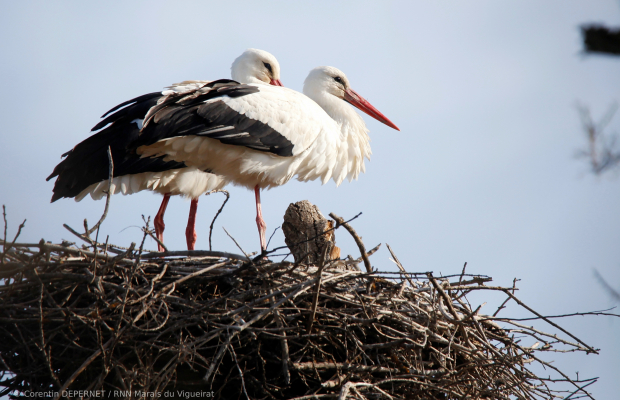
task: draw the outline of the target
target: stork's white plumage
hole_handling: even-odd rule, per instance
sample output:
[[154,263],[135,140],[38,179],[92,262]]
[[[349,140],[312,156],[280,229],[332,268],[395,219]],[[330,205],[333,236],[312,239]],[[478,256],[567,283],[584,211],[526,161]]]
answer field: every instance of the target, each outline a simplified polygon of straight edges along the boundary
[[208,170],[232,182],[255,190],[257,205],[257,219],[262,249],[266,249],[265,236],[266,227],[262,218],[260,206],[260,189],[283,185],[295,176],[302,181],[321,179],[324,184],[332,178],[338,186],[345,178],[356,179],[364,169],[364,158],[369,158],[371,151],[366,127],[362,119],[347,103],[353,105],[376,119],[397,130],[396,126],[368,102],[352,90],[344,73],[333,67],[318,67],[311,71],[304,84],[304,94],[285,88],[256,84],[232,86],[225,83],[202,88],[188,96],[172,96],[148,111],[140,138],[135,144],[137,154],[144,158],[160,157],[166,162],[180,162],[200,170]]
[[[68,157],[58,165],[50,177],[59,176],[55,186],[52,202],[62,197],[75,197],[75,201],[81,201],[89,193],[93,199],[101,199],[108,189],[108,178],[102,174],[100,169],[94,168],[94,173],[83,173],[93,165],[93,160],[84,159],[89,152],[102,152],[108,145],[112,146],[116,166],[111,186],[111,193],[131,194],[144,190],[151,190],[163,194],[164,198],[154,221],[157,237],[163,242],[164,223],[163,218],[169,199],[171,195],[181,195],[192,199],[186,232],[188,249],[193,250],[196,239],[195,226],[195,218],[199,196],[206,192],[223,188],[228,182],[223,177],[192,167],[188,167],[181,163],[164,163],[160,160],[147,164],[127,153],[127,145],[137,137],[143,126],[143,120],[149,109],[169,97],[192,93],[212,81],[185,81],[168,87],[164,91],[138,97],[115,107],[103,116],[104,120],[92,129],[95,131],[109,125],[102,131],[78,145],[75,149],[67,153]],[[255,49],[248,49],[234,61],[231,67],[232,78],[237,82],[252,83],[267,83],[281,87],[280,66],[275,57],[267,52]],[[100,158],[94,162],[100,164]],[[158,245],[160,252],[162,247]]]

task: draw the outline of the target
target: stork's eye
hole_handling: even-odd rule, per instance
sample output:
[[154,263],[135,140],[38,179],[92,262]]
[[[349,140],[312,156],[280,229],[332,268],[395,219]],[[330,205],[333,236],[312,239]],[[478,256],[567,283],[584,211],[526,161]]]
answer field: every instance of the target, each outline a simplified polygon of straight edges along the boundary
[[264,65],[270,73],[273,73],[272,68],[272,66],[268,63],[263,63]]
[[338,76],[334,77],[334,80],[339,83],[341,84],[343,83],[342,79]]

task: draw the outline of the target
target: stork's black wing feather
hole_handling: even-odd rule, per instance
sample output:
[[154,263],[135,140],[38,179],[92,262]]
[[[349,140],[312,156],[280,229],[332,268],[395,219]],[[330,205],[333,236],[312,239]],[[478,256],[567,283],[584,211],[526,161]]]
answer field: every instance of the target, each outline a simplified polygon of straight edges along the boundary
[[149,100],[153,98],[158,98],[162,96],[162,92],[154,92],[143,95],[137,97],[124,102],[116,106],[109,110],[100,117],[104,118],[108,115],[121,108],[133,103],[142,103]]
[[[134,119],[143,119],[150,108],[153,107],[162,96],[161,92],[155,92],[140,96],[120,104],[108,111],[102,116],[103,120],[93,127],[90,131],[96,131],[104,127],[108,124],[122,119],[126,117],[130,122]],[[130,104],[133,106],[125,107]]]
[[217,99],[224,96],[233,97],[239,97],[259,92],[259,87],[230,82],[214,81],[190,94],[178,94],[172,95],[149,111],[139,138],[134,144],[135,148],[146,145],[150,145],[167,138],[192,135],[208,137],[229,145],[244,146],[256,150],[273,153],[279,156],[288,157],[293,155],[293,144],[285,136],[269,125],[258,120],[250,118],[227,105],[224,101]]

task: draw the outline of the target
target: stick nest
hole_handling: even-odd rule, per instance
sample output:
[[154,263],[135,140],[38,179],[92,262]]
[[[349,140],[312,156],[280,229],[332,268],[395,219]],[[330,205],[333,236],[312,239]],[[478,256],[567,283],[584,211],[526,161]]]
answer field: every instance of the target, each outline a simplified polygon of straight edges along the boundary
[[[467,294],[497,292],[525,307],[514,295],[516,288],[488,287],[489,277],[467,275],[435,277],[430,273],[369,273],[358,270],[359,260],[322,262],[321,266],[254,260],[241,256],[212,252],[181,252],[149,253],[144,250],[92,243],[88,248],[70,243],[4,243],[0,276],[5,282],[0,288],[0,348],[3,394],[18,398],[28,391],[97,390],[131,390],[131,397],[168,390],[215,391],[215,398],[284,399],[515,399],[554,398],[560,394],[589,395],[583,388],[594,380],[572,380],[538,356],[540,352],[559,351],[597,352],[566,332],[549,334],[512,320],[483,315],[468,303]],[[534,365],[546,367],[545,377],[537,376]]]

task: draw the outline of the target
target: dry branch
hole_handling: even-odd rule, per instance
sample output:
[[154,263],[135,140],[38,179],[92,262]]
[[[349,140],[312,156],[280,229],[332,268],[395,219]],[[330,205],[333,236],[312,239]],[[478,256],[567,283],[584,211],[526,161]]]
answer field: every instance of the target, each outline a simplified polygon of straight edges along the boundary
[[368,273],[372,273],[372,267],[369,260],[368,255],[363,244],[362,240],[353,228],[342,218],[338,216],[333,213],[328,214],[337,222],[336,229],[341,225],[345,227],[347,230],[353,237],[360,250],[361,256],[364,262],[365,267]]
[[588,24],[581,26],[582,37],[583,35],[584,50],[589,53],[596,53],[612,55],[620,55],[620,29],[616,28],[611,28],[597,24]]

